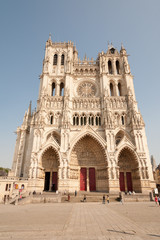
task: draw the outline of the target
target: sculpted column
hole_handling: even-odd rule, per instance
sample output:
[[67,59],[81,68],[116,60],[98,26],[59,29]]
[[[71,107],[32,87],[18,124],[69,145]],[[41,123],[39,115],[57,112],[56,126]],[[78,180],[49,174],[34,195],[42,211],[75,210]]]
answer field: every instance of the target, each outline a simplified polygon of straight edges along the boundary
[[116,161],[114,159],[114,154],[112,153],[109,155],[112,157],[109,162],[109,192],[114,194],[118,194],[120,190],[119,188],[118,169],[116,165]]
[[56,87],[56,96],[60,96],[60,84],[61,83],[57,82]]

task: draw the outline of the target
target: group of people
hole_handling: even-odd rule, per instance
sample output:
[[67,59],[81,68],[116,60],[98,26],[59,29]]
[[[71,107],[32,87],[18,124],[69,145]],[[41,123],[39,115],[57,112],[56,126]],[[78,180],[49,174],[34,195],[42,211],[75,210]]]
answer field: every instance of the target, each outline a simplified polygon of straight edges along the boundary
[[105,200],[107,200],[108,205],[109,203],[109,196],[108,194],[106,199],[105,195],[104,193],[103,198],[103,199],[102,203],[105,204]]
[[[107,195],[107,198],[105,195],[104,193],[102,200],[102,204],[105,204],[106,200],[109,205],[109,195]],[[156,195],[155,196],[155,203],[157,207],[159,205],[160,207],[160,196]],[[122,205],[123,203],[123,197],[121,191],[119,195],[119,200],[121,203]],[[87,200],[86,194],[84,194],[83,199],[82,198],[81,202],[86,202]],[[74,192],[75,198],[77,195],[77,190],[75,190],[75,194]],[[135,192],[129,192],[129,195],[133,194],[134,196]],[[70,195],[68,192],[68,201],[70,201]],[[66,191],[65,190],[64,195],[66,195]],[[33,194],[35,194],[34,192]],[[127,194],[126,192],[125,194]]]

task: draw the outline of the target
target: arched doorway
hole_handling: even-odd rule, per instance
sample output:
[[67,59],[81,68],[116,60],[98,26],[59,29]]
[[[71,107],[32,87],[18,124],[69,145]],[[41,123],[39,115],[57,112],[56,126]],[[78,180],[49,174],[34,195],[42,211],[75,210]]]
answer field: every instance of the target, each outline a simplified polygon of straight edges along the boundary
[[120,153],[118,159],[119,173],[119,177],[120,191],[124,191],[128,192],[130,191],[141,192],[141,186],[139,169],[138,164],[137,158],[133,151],[128,148],[124,148]]
[[86,135],[76,143],[72,150],[70,160],[70,179],[71,185],[75,187],[75,189],[83,191],[108,191],[108,176],[107,163],[106,158],[105,151],[98,141],[97,141],[89,135]]
[[59,166],[58,159],[58,154],[54,148],[52,147],[50,147],[43,153],[42,158],[42,166],[44,169],[45,174],[44,185],[44,191],[56,191],[58,188],[58,164]]

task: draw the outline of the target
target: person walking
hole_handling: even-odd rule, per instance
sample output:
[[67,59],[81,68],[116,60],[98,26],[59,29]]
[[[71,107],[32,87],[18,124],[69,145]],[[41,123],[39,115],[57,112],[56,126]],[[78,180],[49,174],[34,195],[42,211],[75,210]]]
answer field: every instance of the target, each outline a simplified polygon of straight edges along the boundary
[[156,195],[155,197],[155,201],[156,207],[158,204],[158,199]]
[[109,205],[109,195],[107,195],[107,202]]
[[122,193],[120,195],[120,200],[121,204],[123,204],[123,200]]
[[68,192],[68,202],[70,202],[70,194]]
[[75,198],[77,195],[77,190],[75,190]]
[[84,195],[83,202],[86,202],[86,195]]
[[105,204],[105,195],[103,195],[103,199],[102,204]]

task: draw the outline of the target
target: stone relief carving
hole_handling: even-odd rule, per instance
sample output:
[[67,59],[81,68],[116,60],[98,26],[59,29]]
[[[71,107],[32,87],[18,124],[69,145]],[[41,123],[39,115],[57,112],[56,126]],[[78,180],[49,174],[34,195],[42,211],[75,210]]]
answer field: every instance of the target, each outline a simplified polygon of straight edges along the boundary
[[101,103],[99,98],[89,98],[91,99],[87,98],[82,99],[78,98],[74,98],[72,102],[73,104],[73,109],[100,109]]
[[98,180],[103,180],[107,179],[107,169],[97,169],[97,176]]
[[113,97],[115,98],[111,97],[107,97],[105,102],[106,106],[106,108],[117,109],[123,109],[121,110],[125,109],[123,110],[127,109],[127,102],[125,97]]
[[78,175],[79,177],[78,173],[78,169],[76,169],[70,168],[70,179],[78,179],[79,178]]

